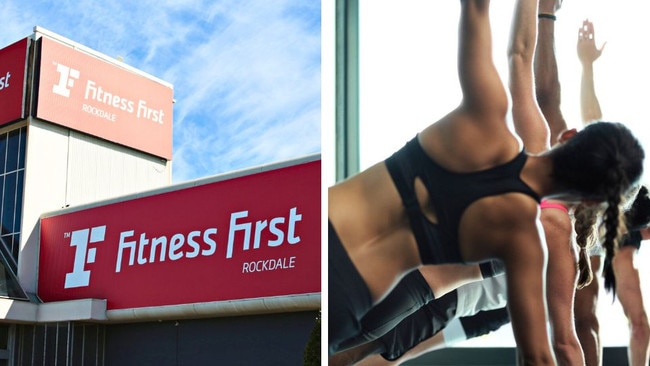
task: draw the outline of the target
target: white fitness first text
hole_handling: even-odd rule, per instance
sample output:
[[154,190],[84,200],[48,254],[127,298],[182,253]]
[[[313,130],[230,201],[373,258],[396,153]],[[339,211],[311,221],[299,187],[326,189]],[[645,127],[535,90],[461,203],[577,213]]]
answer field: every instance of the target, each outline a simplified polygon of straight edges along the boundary
[[[150,263],[163,262],[168,260],[175,261],[185,258],[192,259],[201,256],[211,256],[218,252],[220,241],[217,234],[222,232],[215,226],[201,230],[196,230],[188,232],[180,232],[170,235],[153,235],[149,233],[130,230],[120,232],[115,273],[121,272],[125,266],[145,265]],[[245,219],[250,215],[248,210],[235,212],[230,215],[230,220],[225,257],[232,258],[235,247],[241,247],[243,251],[254,250],[264,247],[277,247],[285,243],[292,245],[299,243],[301,239],[297,232],[297,225],[302,219],[302,215],[298,213],[297,207],[292,207],[287,216],[279,216],[252,222]],[[262,241],[263,236],[269,239]]]
[[9,87],[9,81],[11,76],[10,72],[7,72],[6,74],[0,77],[0,90],[2,90]]

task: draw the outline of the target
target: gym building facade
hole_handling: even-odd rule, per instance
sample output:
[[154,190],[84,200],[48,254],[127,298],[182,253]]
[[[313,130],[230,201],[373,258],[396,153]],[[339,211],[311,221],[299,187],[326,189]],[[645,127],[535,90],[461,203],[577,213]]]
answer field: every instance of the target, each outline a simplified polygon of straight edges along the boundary
[[321,308],[321,236],[321,163],[319,154],[171,185],[173,85],[37,26],[32,35],[0,49],[0,285],[0,365],[301,365],[306,344]]

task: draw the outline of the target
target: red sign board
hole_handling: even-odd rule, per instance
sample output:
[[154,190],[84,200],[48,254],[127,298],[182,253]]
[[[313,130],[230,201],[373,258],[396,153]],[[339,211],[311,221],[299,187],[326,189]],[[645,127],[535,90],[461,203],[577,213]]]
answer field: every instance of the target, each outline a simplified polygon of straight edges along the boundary
[[37,109],[37,117],[58,124],[167,159],[171,159],[172,151],[172,117],[173,91],[171,87],[108,62],[80,50],[46,37],[41,37],[41,50],[40,75]]
[[26,65],[29,40],[30,39],[26,38],[15,43],[0,50],[0,125],[24,118],[25,86],[25,81]]
[[42,218],[38,278],[38,296],[46,302],[90,298],[106,299],[108,310],[256,298],[320,292],[321,215],[320,194],[320,159],[239,177]]

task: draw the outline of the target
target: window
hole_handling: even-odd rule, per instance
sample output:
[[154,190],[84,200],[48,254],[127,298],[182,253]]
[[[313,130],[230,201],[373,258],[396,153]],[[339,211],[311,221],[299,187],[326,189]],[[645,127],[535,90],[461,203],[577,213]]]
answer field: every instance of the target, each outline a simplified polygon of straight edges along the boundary
[[1,227],[0,236],[3,246],[2,250],[7,252],[12,259],[8,265],[11,269],[15,271],[14,263],[17,262],[20,240],[20,234],[21,230],[20,223],[22,212],[23,190],[25,163],[26,127],[22,127],[5,133],[0,134],[0,185],[1,191],[0,198],[1,202],[0,219]]
[[24,299],[28,298],[18,283],[16,277],[18,256],[20,241],[24,175],[25,165],[26,127],[22,127],[0,134],[0,222],[1,226],[0,237],[0,296]]

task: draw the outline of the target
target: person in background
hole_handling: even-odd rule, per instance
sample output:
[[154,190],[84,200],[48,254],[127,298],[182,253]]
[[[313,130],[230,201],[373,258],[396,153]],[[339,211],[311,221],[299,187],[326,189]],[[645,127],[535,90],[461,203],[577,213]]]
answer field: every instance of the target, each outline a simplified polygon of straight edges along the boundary
[[[541,153],[548,150],[559,141],[558,139],[568,128],[560,107],[561,99],[561,88],[555,51],[555,29],[556,15],[562,4],[562,0],[540,0],[537,15],[537,35],[534,51],[529,46],[523,51],[512,50],[516,43],[510,47],[510,88],[513,101],[513,118],[515,130],[520,135],[527,150],[532,153]],[[549,259],[546,274],[546,287],[552,346],[558,364],[567,366],[584,365],[584,358],[574,325],[573,305],[576,288],[585,286],[592,278],[580,274],[591,274],[588,258],[583,250],[589,243],[585,240],[576,241],[581,250],[577,251],[573,238],[572,214],[576,213],[575,230],[579,234],[588,227],[581,226],[584,215],[594,212],[588,206],[555,200],[542,200],[541,220],[546,238]],[[536,99],[539,109],[524,103],[532,98]]]
[[[602,267],[607,282],[616,284],[616,294],[629,321],[630,335],[628,350],[628,361],[631,366],[648,365],[650,352],[650,329],[640,284],[641,280],[634,260],[642,241],[650,238],[650,231],[647,227],[650,222],[650,200],[647,187],[641,187],[632,206],[625,216],[629,232],[621,248],[611,260],[603,259],[602,248],[592,251],[591,260],[594,278],[598,278]],[[582,66],[580,101],[582,120],[585,125],[602,118],[602,112],[595,88],[594,73],[594,63],[602,54],[605,44],[600,47],[596,46],[594,25],[586,19],[578,31],[577,53]],[[600,341],[600,327],[596,312],[599,292],[599,284],[597,280],[576,293],[575,309],[576,317],[575,321],[578,334],[584,353],[587,366],[602,366],[602,345]]]

